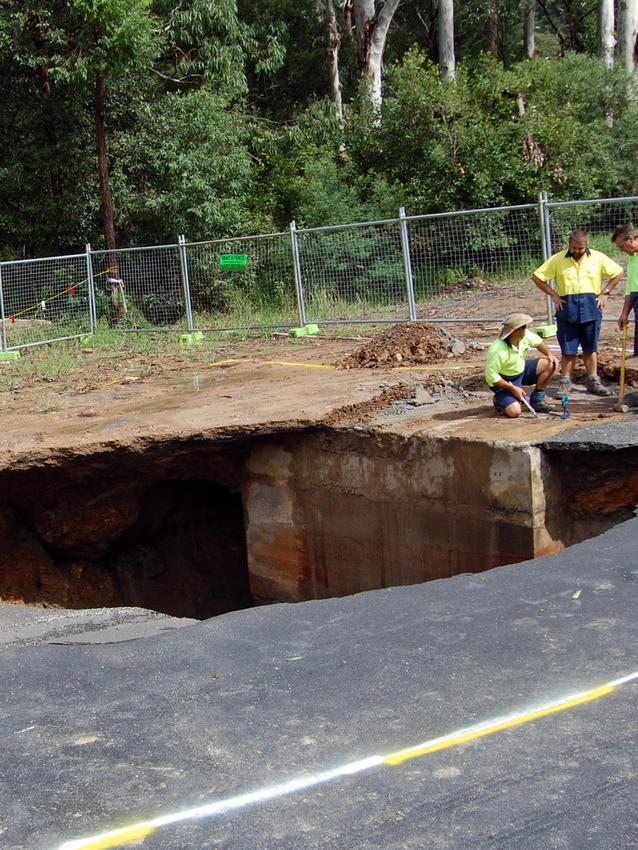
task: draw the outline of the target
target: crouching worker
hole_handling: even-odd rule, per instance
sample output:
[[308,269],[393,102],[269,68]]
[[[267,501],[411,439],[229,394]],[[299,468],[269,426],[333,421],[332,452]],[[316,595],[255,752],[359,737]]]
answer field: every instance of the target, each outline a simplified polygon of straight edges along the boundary
[[[523,410],[524,386],[534,386],[529,403],[536,412],[543,413],[550,412],[552,408],[545,400],[545,390],[558,366],[558,360],[549,350],[540,336],[527,329],[528,325],[533,322],[532,316],[521,313],[512,313],[505,318],[498,338],[488,347],[485,374],[485,379],[494,393],[493,403],[496,411],[512,418],[518,417]],[[545,357],[526,360],[525,353],[530,348],[536,348]]]

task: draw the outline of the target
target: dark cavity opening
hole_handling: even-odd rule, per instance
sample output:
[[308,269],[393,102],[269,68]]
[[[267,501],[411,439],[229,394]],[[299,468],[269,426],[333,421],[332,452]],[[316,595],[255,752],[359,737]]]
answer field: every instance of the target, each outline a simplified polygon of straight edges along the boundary
[[[205,618],[251,606],[241,496],[235,491],[214,482],[170,480],[148,484],[133,494],[113,491],[105,503],[95,506],[93,529],[86,518],[79,515],[74,529],[73,509],[43,511],[34,515],[18,507],[5,509],[0,516],[1,536],[13,542],[11,558],[0,556],[0,600],[73,608],[137,606],[180,617]],[[109,526],[108,532],[99,541],[91,536]]]
[[211,482],[169,481],[155,484],[143,496],[139,518],[117,543],[106,562],[107,568],[115,576],[125,604],[148,608],[175,616],[205,618],[251,606],[241,496],[222,486]]

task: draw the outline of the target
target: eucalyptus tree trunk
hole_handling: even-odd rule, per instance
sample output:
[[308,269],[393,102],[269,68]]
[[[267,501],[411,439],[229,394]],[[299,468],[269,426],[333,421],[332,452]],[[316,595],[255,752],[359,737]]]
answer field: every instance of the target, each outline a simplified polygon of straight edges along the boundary
[[328,58],[331,98],[334,104],[339,123],[343,128],[344,120],[343,113],[342,90],[340,79],[339,58],[339,54],[341,42],[341,35],[336,16],[333,0],[326,0],[326,5],[325,10],[328,41]]
[[107,152],[105,123],[106,109],[105,87],[104,74],[100,69],[96,72],[95,89],[95,119],[99,181],[100,185],[101,197],[103,232],[105,240],[105,247],[109,250],[114,250],[116,246],[113,209],[110,185]]
[[493,57],[497,57],[498,53],[498,17],[497,0],[489,0],[487,11],[486,30],[486,52]]
[[618,45],[618,52],[626,72],[630,75],[634,74],[638,60],[638,0],[619,0],[618,9],[618,30],[619,34]]
[[455,76],[454,22],[454,0],[439,0],[438,21],[438,36],[440,73],[443,80],[453,80]]
[[612,68],[614,61],[614,49],[615,45],[614,30],[614,0],[599,0],[598,11],[598,54],[603,60],[607,68]]
[[357,51],[357,59],[359,70],[369,83],[371,101],[378,109],[382,104],[382,62],[388,31],[393,17],[401,0],[385,0],[377,12],[377,3],[373,0],[353,0],[353,13]]
[[108,250],[107,258],[109,269],[107,281],[111,288],[111,305],[113,322],[117,324],[127,310],[123,281],[119,277],[118,260],[116,250],[116,238],[114,224],[114,217],[109,174],[106,135],[106,101],[104,72],[98,69],[96,73],[95,84],[95,117],[98,169],[101,197],[102,224],[105,246]]
[[534,59],[536,55],[535,28],[536,24],[536,0],[526,0],[524,11],[523,31],[524,33],[524,55],[526,59]]

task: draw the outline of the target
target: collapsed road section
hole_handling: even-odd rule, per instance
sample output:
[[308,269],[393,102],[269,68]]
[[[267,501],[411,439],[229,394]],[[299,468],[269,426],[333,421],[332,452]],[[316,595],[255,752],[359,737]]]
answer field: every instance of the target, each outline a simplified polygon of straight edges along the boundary
[[326,598],[480,571],[549,554],[600,533],[631,516],[638,499],[638,445],[630,422],[619,432],[617,422],[614,433],[625,435],[615,441],[598,426],[552,440],[498,440],[423,429],[408,433],[372,425],[218,431],[208,436],[155,440],[146,437],[106,448],[39,452],[0,473],[0,601],[77,608],[133,605],[176,616],[202,619],[256,604]]

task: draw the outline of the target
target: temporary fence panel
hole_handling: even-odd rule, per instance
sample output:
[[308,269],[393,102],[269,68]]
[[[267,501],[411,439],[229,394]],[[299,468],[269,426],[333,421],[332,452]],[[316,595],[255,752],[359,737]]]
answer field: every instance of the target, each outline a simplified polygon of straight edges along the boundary
[[615,224],[638,221],[638,197],[551,202],[543,192],[538,204],[414,216],[383,221],[298,229],[292,223],[290,232],[189,243],[181,236],[177,244],[153,247],[92,251],[77,255],[0,263],[0,343],[3,348],[19,348],[88,334],[100,319],[123,331],[237,330],[286,327],[301,323],[374,323],[412,320],[458,322],[498,321],[511,303],[542,317],[546,309],[543,296],[535,291],[528,278],[544,257],[565,247],[571,229],[582,227],[590,233],[590,245],[622,259],[609,238]]
[[86,261],[86,256],[82,254],[42,259],[5,262],[0,264],[0,278],[2,289],[0,308],[3,346],[10,350],[78,337],[91,332],[92,322]]
[[[409,236],[411,269],[416,297],[418,319],[432,321],[457,321],[498,320],[503,312],[503,307],[490,307],[489,298],[479,296],[486,293],[515,298],[523,295],[538,302],[534,313],[540,316],[545,314],[544,296],[536,295],[529,277],[542,260],[542,231],[539,205],[529,205],[409,217],[406,220]],[[453,303],[453,316],[450,309]]]
[[558,202],[547,201],[549,223],[550,245],[550,254],[566,249],[570,232],[577,227],[588,231],[590,246],[616,257],[622,256],[611,242],[610,237],[616,225],[627,223],[638,225],[638,197],[631,196],[622,198]]
[[184,247],[186,255],[194,326],[196,330],[241,330],[277,327],[290,327],[298,323],[298,307],[296,302],[294,264],[290,233],[275,233],[261,236],[191,243],[185,243]]
[[93,251],[91,257],[93,270],[96,320],[105,320],[118,331],[132,331],[184,330],[188,329],[183,277],[179,245],[168,245],[159,247]]
[[310,323],[404,322],[410,317],[401,234],[401,225],[399,219],[380,222],[319,228],[298,229],[297,234],[301,280],[304,296],[306,320]]
[[[626,266],[626,257],[611,241],[611,236],[616,225],[628,223],[634,225],[638,224],[638,196],[618,198],[560,202],[547,201],[547,237],[550,254],[566,249],[568,244],[570,233],[578,227],[589,233],[589,246],[601,251]],[[609,311],[603,317],[604,321],[616,322],[618,313]]]

